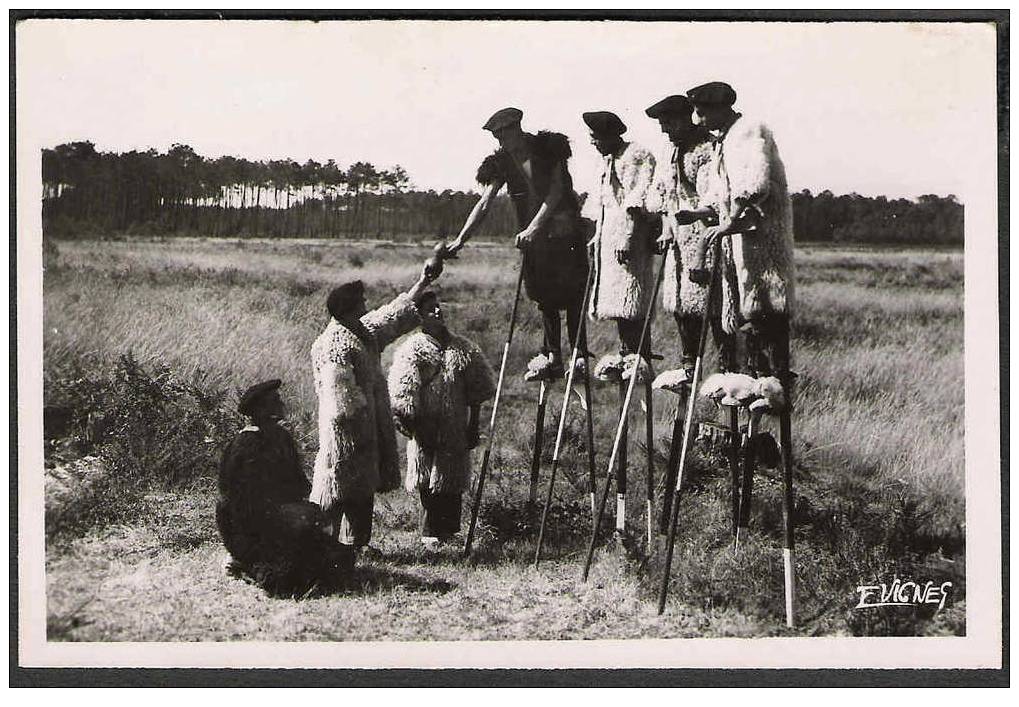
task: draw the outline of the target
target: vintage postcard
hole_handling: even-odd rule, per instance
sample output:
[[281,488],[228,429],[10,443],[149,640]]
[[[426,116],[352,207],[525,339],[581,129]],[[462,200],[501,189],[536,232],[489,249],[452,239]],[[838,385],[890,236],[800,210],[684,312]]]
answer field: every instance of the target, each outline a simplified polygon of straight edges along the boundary
[[17,340],[18,665],[28,667],[632,668],[1000,668],[1003,660],[999,316],[999,117],[997,21],[941,18],[892,21],[715,21],[658,17],[623,19],[189,19],[23,18],[15,24]]

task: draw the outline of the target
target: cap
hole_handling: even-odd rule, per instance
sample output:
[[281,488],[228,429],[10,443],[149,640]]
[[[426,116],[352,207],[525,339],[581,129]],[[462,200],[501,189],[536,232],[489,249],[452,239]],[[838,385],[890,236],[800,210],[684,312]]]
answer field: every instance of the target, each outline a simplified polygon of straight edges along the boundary
[[710,82],[691,89],[687,92],[687,97],[692,104],[699,105],[721,105],[732,106],[736,101],[736,92],[729,84],[722,82]]
[[336,287],[329,294],[327,300],[327,309],[332,317],[340,318],[346,314],[354,305],[363,299],[364,293],[364,283],[360,280],[356,280]]
[[603,111],[596,111],[592,112],[584,112],[581,117],[595,135],[613,135],[617,136],[626,132],[627,127],[617,115],[611,112]]
[[238,405],[238,411],[244,415],[251,416],[258,405],[262,396],[269,392],[278,390],[281,385],[281,379],[271,379],[257,384],[250,387],[241,395]]
[[521,122],[523,113],[519,109],[512,107],[508,107],[500,110],[493,114],[484,125],[483,129],[493,132],[509,125]]
[[646,108],[645,113],[650,117],[656,119],[673,115],[683,115],[688,116],[692,114],[693,109],[692,105],[686,96],[678,95],[671,95]]

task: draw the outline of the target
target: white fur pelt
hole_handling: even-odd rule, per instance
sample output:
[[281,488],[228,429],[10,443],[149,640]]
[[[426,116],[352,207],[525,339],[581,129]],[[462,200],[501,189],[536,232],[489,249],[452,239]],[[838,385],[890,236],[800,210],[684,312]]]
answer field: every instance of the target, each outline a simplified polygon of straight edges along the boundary
[[[605,156],[603,160],[599,184],[585,203],[583,215],[595,222],[595,274],[591,296],[590,317],[597,319],[619,318],[638,321],[645,315],[653,287],[653,265],[654,247],[647,219],[635,218],[626,210],[633,207],[643,209],[654,172],[655,160],[649,151],[633,143],[624,143],[623,152],[617,157]],[[615,254],[616,249],[629,250],[628,262],[620,265]]]
[[387,345],[416,326],[420,319],[409,296],[402,294],[389,303],[363,316],[360,321],[371,335],[364,341],[333,318],[312,345],[311,354],[318,405],[319,446],[315,460],[312,490],[309,499],[328,511],[339,501],[353,498],[362,499],[380,491],[387,491],[399,487],[399,462],[389,396],[379,354]]
[[[707,286],[690,281],[689,274],[691,268],[698,266],[699,250],[707,228],[700,222],[682,226],[675,222],[675,214],[682,210],[694,210],[704,203],[712,203],[709,190],[712,186],[712,167],[713,153],[711,143],[705,141],[679,151],[669,143],[667,150],[657,161],[655,175],[648,203],[650,209],[662,214],[664,235],[673,235],[672,242],[666,253],[666,267],[662,287],[662,305],[666,312],[703,317],[708,292]],[[727,331],[735,331],[736,300],[724,286],[713,304],[713,314],[721,316]],[[722,243],[723,262],[728,261],[728,243]],[[703,266],[710,269],[714,263],[710,252]],[[722,270],[723,279],[731,274]]]
[[794,280],[792,211],[784,166],[771,132],[764,124],[741,117],[735,122],[716,149],[713,164],[711,195],[719,214],[720,223],[724,225],[736,217],[736,201],[740,200],[757,208],[762,218],[757,229],[731,237],[731,261],[738,290],[739,313],[742,320],[751,320],[758,314],[775,312],[791,314],[794,306]]
[[445,347],[428,334],[418,332],[407,338],[397,349],[388,375],[388,386],[394,412],[413,421],[414,435],[407,445],[408,467],[404,485],[408,491],[423,487],[434,493],[460,493],[467,485],[470,470],[467,432],[470,406],[479,404],[491,398],[495,391],[495,377],[492,369],[477,345],[461,336],[451,335]]

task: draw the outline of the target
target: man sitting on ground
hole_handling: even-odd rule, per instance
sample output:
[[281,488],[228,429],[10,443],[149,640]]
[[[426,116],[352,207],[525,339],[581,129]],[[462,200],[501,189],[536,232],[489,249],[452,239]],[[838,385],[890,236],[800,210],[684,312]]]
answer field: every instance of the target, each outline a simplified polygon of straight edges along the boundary
[[219,472],[219,497],[216,508],[216,520],[221,537],[231,557],[226,569],[233,576],[248,577],[272,595],[303,595],[317,584],[323,588],[334,586],[353,565],[353,552],[335,542],[326,532],[326,519],[317,505],[306,500],[310,485],[301,468],[298,453],[292,435],[279,424],[286,411],[279,394],[280,380],[274,379],[251,386],[241,398],[237,409],[251,421],[225,448]]

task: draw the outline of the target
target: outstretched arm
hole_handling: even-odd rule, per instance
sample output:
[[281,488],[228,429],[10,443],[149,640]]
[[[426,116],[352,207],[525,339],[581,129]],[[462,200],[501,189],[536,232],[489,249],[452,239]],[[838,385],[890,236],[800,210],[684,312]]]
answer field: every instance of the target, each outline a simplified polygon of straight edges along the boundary
[[468,216],[456,239],[448,245],[447,253],[454,255],[462,248],[480,225],[484,222],[497,194],[504,184],[500,179],[486,185],[481,197]]

